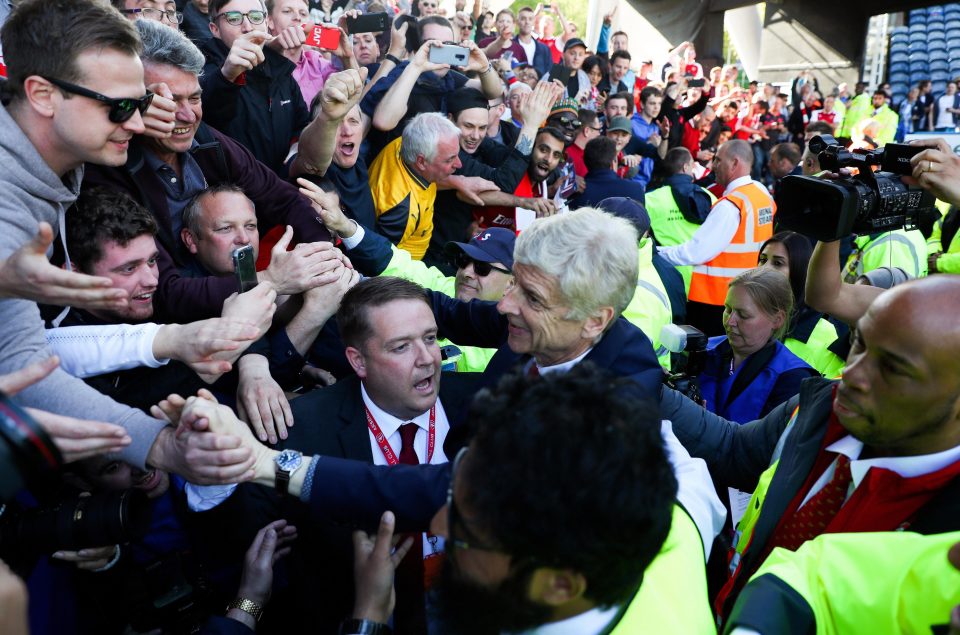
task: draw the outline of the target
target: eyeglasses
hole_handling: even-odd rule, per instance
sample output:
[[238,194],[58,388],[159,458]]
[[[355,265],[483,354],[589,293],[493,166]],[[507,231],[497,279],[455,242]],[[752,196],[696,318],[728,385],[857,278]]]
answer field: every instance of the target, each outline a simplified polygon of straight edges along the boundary
[[148,90],[142,98],[112,98],[74,84],[51,78],[44,78],[52,84],[69,93],[97,100],[110,106],[108,118],[112,123],[123,123],[129,120],[135,112],[145,113],[152,101],[154,94]]
[[445,543],[454,549],[466,550],[470,549],[497,552],[500,548],[475,540],[470,541],[454,538],[453,533],[455,526],[463,528],[468,538],[473,539],[462,520],[454,501],[454,494],[455,478],[461,463],[470,447],[464,447],[459,450],[452,463],[451,474],[447,495],[447,537]]
[[162,21],[165,19],[172,24],[182,24],[184,17],[183,13],[173,10],[164,10],[153,8],[137,8],[133,9],[120,9],[121,13],[132,15],[139,15],[147,19],[158,21]]
[[245,17],[251,25],[258,25],[264,23],[267,16],[266,12],[259,10],[254,10],[245,13],[238,11],[228,11],[218,14],[215,19],[225,18],[227,23],[232,26],[239,26]]
[[487,262],[479,261],[469,257],[461,251],[456,257],[455,263],[458,269],[466,268],[468,265],[473,264],[474,271],[478,277],[484,277],[490,274],[494,270],[501,272],[508,275],[512,273],[509,269],[498,267]]
[[589,129],[597,133],[601,133],[603,129],[602,126],[596,127],[592,126],[588,126]]
[[579,119],[573,118],[560,118],[555,122],[563,127],[578,128],[582,125]]

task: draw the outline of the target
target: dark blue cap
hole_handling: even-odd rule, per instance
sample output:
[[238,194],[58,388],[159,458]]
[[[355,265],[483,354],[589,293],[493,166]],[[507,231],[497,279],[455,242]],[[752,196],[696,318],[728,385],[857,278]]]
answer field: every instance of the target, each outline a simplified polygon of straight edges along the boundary
[[513,254],[517,234],[512,230],[501,228],[490,228],[481,231],[467,243],[449,242],[445,245],[445,251],[449,254],[453,255],[460,251],[476,261],[490,263],[500,263],[512,271],[514,261]]
[[612,197],[601,200],[595,207],[629,221],[636,227],[638,234],[638,238],[642,238],[643,235],[650,230],[651,224],[650,217],[643,204],[631,198],[621,197]]

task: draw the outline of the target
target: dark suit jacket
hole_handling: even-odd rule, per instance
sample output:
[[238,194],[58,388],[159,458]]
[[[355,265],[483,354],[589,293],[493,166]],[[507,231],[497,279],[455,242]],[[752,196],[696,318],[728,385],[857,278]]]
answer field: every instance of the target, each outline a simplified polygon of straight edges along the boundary
[[[337,521],[350,520],[354,523],[374,527],[383,511],[390,510],[396,514],[398,529],[402,531],[425,531],[437,510],[445,504],[450,475],[450,465],[374,467],[362,462],[323,457],[317,462],[309,504],[317,516]],[[525,364],[531,356],[514,353],[506,344],[506,318],[497,312],[495,302],[461,302],[435,292],[430,292],[441,336],[458,344],[498,348],[482,376],[483,386],[490,386],[506,373]],[[631,379],[637,396],[658,402],[663,375],[648,338],[636,327],[620,317],[583,359],[618,376]]]
[[601,201],[610,197],[622,197],[631,198],[642,204],[645,202],[645,188],[639,183],[621,178],[612,169],[590,170],[585,178],[585,190],[578,196],[571,201],[571,209],[577,209],[582,207],[595,206]]
[[[281,499],[272,489],[257,485],[244,484],[223,505],[203,514],[211,526],[230,527],[229,535],[224,538],[235,558],[239,558],[260,528],[278,518],[285,518],[298,528],[298,538],[285,562],[285,574],[277,576],[270,612],[271,621],[264,632],[274,632],[285,626],[309,624],[311,633],[335,633],[339,621],[348,615],[353,603],[353,554],[351,531],[359,525],[346,517],[328,513],[316,523],[308,515],[309,510],[292,498]],[[371,467],[373,459],[359,379],[352,375],[327,388],[316,390],[291,401],[295,424],[278,447],[300,450],[307,457],[316,454],[350,460],[346,462]],[[468,373],[444,373],[441,380],[440,399],[451,427],[442,448],[451,460],[463,442],[465,410],[477,388],[479,375]],[[379,520],[374,523],[361,526],[373,532]],[[340,486],[330,483],[316,485],[321,488]]]

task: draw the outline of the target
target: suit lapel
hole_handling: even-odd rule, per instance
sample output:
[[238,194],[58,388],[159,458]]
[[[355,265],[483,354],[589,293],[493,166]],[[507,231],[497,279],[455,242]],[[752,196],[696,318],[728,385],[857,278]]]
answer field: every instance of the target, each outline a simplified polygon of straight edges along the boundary
[[338,415],[340,428],[337,435],[344,457],[357,460],[362,460],[372,464],[373,459],[365,410],[361,394],[360,381],[355,377],[344,381],[351,381],[355,383],[355,388],[351,388],[347,397],[342,400]]

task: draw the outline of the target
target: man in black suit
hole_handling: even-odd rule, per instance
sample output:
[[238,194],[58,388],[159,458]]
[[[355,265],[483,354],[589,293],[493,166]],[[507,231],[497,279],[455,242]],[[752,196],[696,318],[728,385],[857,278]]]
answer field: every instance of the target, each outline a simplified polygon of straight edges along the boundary
[[[362,281],[344,295],[337,321],[346,350],[347,359],[356,374],[328,387],[290,401],[296,423],[278,449],[293,448],[308,455],[317,454],[381,465],[446,463],[460,447],[456,432],[480,375],[449,372],[441,379],[437,327],[425,289],[414,283],[395,277],[378,277]],[[258,485],[241,485],[222,507],[203,514],[212,525],[216,517],[233,528],[230,551],[242,547],[263,524],[284,516],[302,528],[289,565],[291,586],[278,592],[271,604],[271,613],[280,618],[306,620],[317,633],[332,632],[352,607],[352,552],[349,532],[334,522],[311,523],[305,516],[306,507],[279,499],[272,490]],[[427,535],[419,551],[430,569],[438,540]]]

